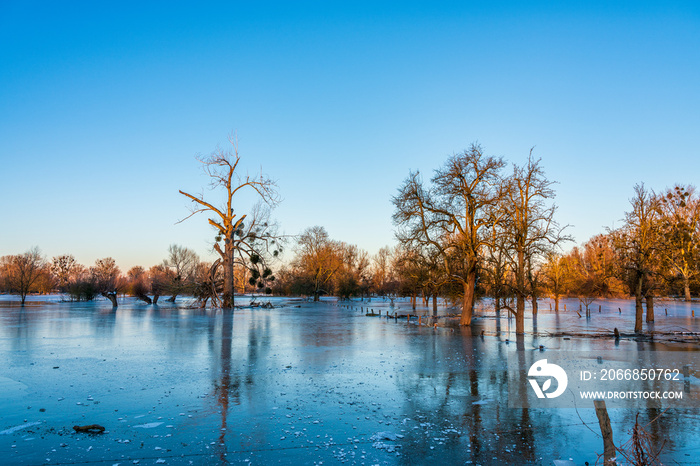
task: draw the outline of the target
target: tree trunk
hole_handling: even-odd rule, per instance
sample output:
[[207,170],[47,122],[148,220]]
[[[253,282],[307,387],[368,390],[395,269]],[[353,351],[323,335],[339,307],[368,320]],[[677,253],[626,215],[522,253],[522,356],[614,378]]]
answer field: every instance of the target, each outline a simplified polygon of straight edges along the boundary
[[532,312],[533,316],[537,315],[538,313],[538,307],[537,296],[533,295],[531,299],[532,307]]
[[223,266],[224,266],[224,277],[222,301],[222,307],[225,309],[232,309],[234,306],[235,287],[234,278],[234,259],[233,255],[234,251],[231,243],[232,239],[226,237]]
[[433,297],[433,315],[436,316],[437,316],[438,310],[437,298],[437,294],[434,294]]
[[686,303],[691,301],[691,297],[689,285],[689,278],[686,276],[683,277],[684,285],[684,291],[685,299]]
[[559,295],[557,294],[555,294],[555,312],[558,312],[559,310]]
[[519,244],[518,247],[518,261],[516,273],[516,297],[517,301],[516,308],[516,334],[524,334],[524,325],[525,291],[525,250],[524,246]]
[[610,421],[604,400],[595,400],[594,405],[604,443],[604,466],[612,465],[617,463],[612,459],[615,457],[616,449],[613,440],[613,433]]
[[637,333],[642,333],[642,321],[643,313],[642,298],[643,298],[642,294],[643,278],[641,274],[637,277],[637,281],[635,289],[635,327],[634,331]]
[[494,298],[495,302],[494,303],[495,307],[495,311],[497,315],[500,313],[501,307],[501,301],[499,296],[497,296]]
[[150,305],[152,302],[151,298],[146,295],[142,293],[138,293],[136,297],[141,300]]
[[117,300],[117,293],[115,292],[102,292],[101,295],[105,297],[111,301],[114,308],[118,307]]
[[525,297],[523,294],[517,293],[516,316],[515,314],[516,326],[516,334],[520,335],[524,334],[524,315]]
[[318,302],[320,299],[320,290],[316,290],[314,293],[314,297],[313,301],[316,302]]
[[158,293],[154,294],[153,300],[153,304],[156,305],[160,296],[160,295],[161,294]]
[[179,295],[176,293],[172,295],[167,301],[173,303],[175,302],[176,298]]
[[416,308],[416,303],[417,297],[415,292],[414,292],[411,297],[411,299],[412,309],[415,310]]
[[464,283],[463,307],[460,321],[460,325],[465,326],[471,325],[474,303],[474,297],[476,277],[476,270],[468,274],[467,279]]
[[647,323],[654,322],[654,299],[653,294],[652,292],[648,292],[646,296],[646,321]]

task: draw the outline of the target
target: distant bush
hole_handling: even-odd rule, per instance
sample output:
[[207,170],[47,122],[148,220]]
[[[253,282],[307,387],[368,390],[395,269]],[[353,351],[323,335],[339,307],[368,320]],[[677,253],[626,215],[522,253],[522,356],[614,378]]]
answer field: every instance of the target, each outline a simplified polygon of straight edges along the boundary
[[71,301],[91,301],[95,299],[98,294],[97,286],[93,280],[78,280],[69,284],[68,291]]

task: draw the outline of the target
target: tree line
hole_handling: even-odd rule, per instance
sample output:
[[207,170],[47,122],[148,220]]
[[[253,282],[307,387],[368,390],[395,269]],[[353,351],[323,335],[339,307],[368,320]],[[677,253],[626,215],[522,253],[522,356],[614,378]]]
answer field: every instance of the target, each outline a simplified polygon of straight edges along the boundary
[[[49,260],[44,257],[37,246],[22,254],[0,257],[0,292],[19,294],[21,304],[25,303],[28,294],[63,293],[71,301],[91,301],[100,296],[108,298],[114,307],[118,306],[117,297],[126,295],[138,298],[148,304],[157,304],[161,297],[167,297],[167,302],[175,302],[178,296],[195,297],[201,307],[205,307],[213,295],[211,274],[212,263],[201,261],[198,255],[189,248],[174,244],[169,246],[167,256],[161,263],[150,267],[135,266],[123,273],[112,257],[97,259],[92,267],[81,264],[70,254],[55,256]],[[273,291],[267,285],[275,279],[268,268],[261,273],[253,263],[248,267],[236,267],[234,278],[235,289],[240,293],[254,293],[269,294]],[[220,272],[214,276],[214,286],[219,292],[223,278]]]
[[[654,321],[654,296],[681,295],[688,301],[698,291],[700,204],[693,186],[678,185],[658,193],[637,184],[620,228],[610,228],[567,253],[561,251],[571,239],[556,221],[554,182],[547,178],[540,160],[531,153],[522,165],[508,163],[501,157],[488,156],[478,144],[450,157],[425,180],[419,172],[410,172],[393,197],[396,246],[382,248],[374,256],[356,246],[332,239],[322,226],[314,226],[291,238],[280,234],[269,212],[280,201],[275,182],[262,174],[241,176],[238,166],[240,159],[235,140],[231,138],[232,150],[219,149],[199,159],[213,187],[225,192],[224,204],[180,190],[193,204],[189,217],[203,213],[214,230],[213,247],[219,257],[212,263],[203,262],[189,249],[173,244],[164,263],[149,268],[133,267],[124,276],[111,258],[100,259],[91,267],[78,264],[70,254],[45,260],[36,247],[25,253],[0,258],[0,290],[19,293],[23,304],[29,292],[62,291],[75,300],[89,300],[101,295],[116,303],[118,293],[133,295],[148,303],[157,303],[160,296],[193,295],[202,306],[233,307],[235,293],[249,292],[312,296],[316,302],[323,295],[336,295],[342,299],[357,296],[410,296],[414,306],[420,297],[426,305],[432,297],[435,312],[438,297],[445,297],[461,307],[460,325],[470,325],[477,298],[492,297],[496,313],[505,310],[515,317],[517,333],[524,333],[525,300],[530,300],[532,313],[538,313],[537,299],[544,296],[553,297],[557,311],[560,296],[577,296],[586,307],[597,297],[635,296],[635,331],[641,331],[645,306],[647,323]],[[261,201],[243,215],[235,199],[241,189],[253,190]],[[280,266],[280,254],[290,242],[294,255]]]
[[438,294],[443,287],[461,287],[462,306],[461,325],[470,325],[475,297],[480,293],[493,297],[496,313],[503,307],[515,316],[517,334],[524,331],[525,300],[530,297],[532,313],[537,314],[537,298],[546,293],[553,296],[557,305],[560,294],[577,296],[588,306],[595,297],[607,296],[634,295],[636,303],[635,331],[642,331],[643,301],[646,300],[647,322],[654,321],[653,300],[657,294],[676,294],[680,286],[685,300],[691,300],[691,285],[697,287],[699,257],[700,208],[694,187],[681,185],[656,193],[642,184],[636,185],[621,226],[594,237],[580,248],[576,247],[568,254],[562,254],[562,246],[572,239],[556,221],[554,183],[546,178],[540,160],[534,158],[531,150],[524,165],[507,164],[503,159],[485,155],[481,147],[474,143],[467,151],[451,156],[426,183],[418,172],[411,172],[393,199],[398,242],[422,274],[421,284],[429,293]]
[[[78,263],[72,254],[55,256],[48,260],[42,255],[39,248],[35,247],[22,254],[4,256],[0,258],[0,291],[19,294],[22,305],[26,300],[26,296],[31,293],[45,294],[55,292],[66,294],[68,298],[74,301],[90,301],[99,296],[107,297],[116,307],[118,294],[128,294],[139,298],[149,303],[157,302],[160,295],[169,295],[172,302],[179,294],[192,294],[198,270],[202,266],[196,253],[182,246],[170,245],[168,257],[160,264],[151,267],[147,270],[140,266],[133,267],[124,275],[112,257],[97,259],[92,267]],[[149,292],[153,294],[153,298],[148,297]]]

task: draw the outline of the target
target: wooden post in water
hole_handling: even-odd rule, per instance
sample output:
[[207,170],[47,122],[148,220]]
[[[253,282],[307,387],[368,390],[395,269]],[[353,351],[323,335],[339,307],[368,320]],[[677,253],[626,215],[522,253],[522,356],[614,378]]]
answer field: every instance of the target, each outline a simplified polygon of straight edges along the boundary
[[421,326],[422,324],[422,316],[418,316],[418,325]]
[[567,309],[567,305],[565,303],[564,305],[564,311],[568,310]]
[[599,313],[601,313],[602,307],[603,306],[599,305]]
[[598,419],[604,443],[604,465],[611,465],[615,464],[614,459],[616,450],[613,441],[613,433],[604,400],[594,400],[595,411]]

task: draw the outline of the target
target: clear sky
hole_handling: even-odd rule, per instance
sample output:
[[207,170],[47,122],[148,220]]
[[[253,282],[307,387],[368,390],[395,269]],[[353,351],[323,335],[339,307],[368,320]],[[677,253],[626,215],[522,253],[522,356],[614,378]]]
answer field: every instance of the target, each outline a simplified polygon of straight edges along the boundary
[[559,222],[568,225],[578,244],[621,221],[636,182],[661,190],[677,182],[700,185],[700,2],[553,2],[380,2],[143,2],[42,2],[2,0],[0,10],[0,255],[20,253],[37,244],[48,257],[69,252],[87,266],[99,257],[113,256],[124,271],[136,264],[149,266],[162,261],[171,242],[190,247],[209,260],[213,234],[203,215],[178,224],[190,205],[177,189],[199,192],[207,183],[194,156],[210,152],[236,130],[243,164],[252,174],[261,169],[277,181],[283,201],[274,214],[286,234],[297,234],[310,225],[324,225],[333,238],[360,245],[371,253],[393,242],[391,197],[411,169],[420,169],[427,176],[449,156],[478,141],[488,153],[522,164],[533,145],[550,179],[558,181]]

